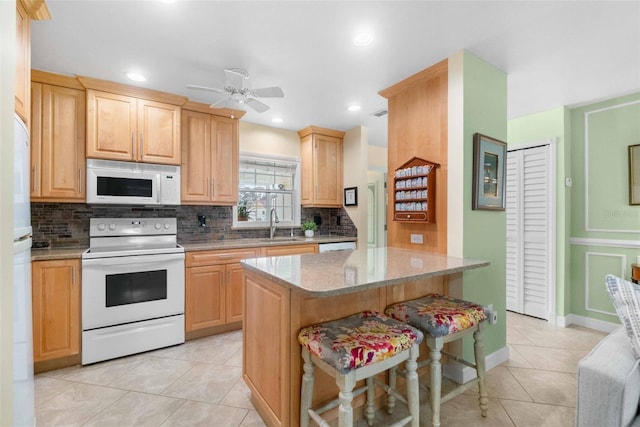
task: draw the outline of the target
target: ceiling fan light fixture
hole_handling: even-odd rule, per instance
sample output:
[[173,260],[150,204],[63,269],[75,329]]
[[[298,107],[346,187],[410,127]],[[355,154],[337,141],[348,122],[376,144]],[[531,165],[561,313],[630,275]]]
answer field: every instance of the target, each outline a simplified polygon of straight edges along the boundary
[[224,95],[225,96],[209,106],[214,108],[225,103],[235,105],[241,104],[246,105],[258,113],[262,113],[269,110],[269,106],[255,97],[283,97],[284,93],[280,87],[268,87],[255,89],[251,89],[248,84],[248,71],[237,68],[229,68],[224,70],[225,76],[225,84],[222,89],[196,85],[187,85],[187,88],[206,91]]

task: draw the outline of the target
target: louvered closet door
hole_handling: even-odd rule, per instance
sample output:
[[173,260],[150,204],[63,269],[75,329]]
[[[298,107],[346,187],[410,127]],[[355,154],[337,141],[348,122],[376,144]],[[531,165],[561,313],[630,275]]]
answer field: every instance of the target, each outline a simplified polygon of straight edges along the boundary
[[513,311],[546,319],[548,315],[549,263],[548,255],[549,235],[549,210],[552,208],[549,203],[549,145],[509,152],[507,160],[507,189],[506,193],[507,251],[507,309]]

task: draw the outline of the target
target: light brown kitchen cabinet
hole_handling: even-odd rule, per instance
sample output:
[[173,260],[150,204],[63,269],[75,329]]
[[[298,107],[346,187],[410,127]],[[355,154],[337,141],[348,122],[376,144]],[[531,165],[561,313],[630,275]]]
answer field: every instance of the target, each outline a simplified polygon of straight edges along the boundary
[[318,244],[297,244],[295,245],[265,246],[261,248],[261,255],[265,257],[272,256],[279,256],[292,255],[314,253],[318,252]]
[[[31,156],[31,200],[36,201],[77,202],[86,200],[85,185],[85,111],[86,103],[84,90],[73,78],[48,74],[34,69],[32,74],[36,80],[32,81]],[[65,87],[38,82],[49,80],[61,81],[77,88]]]
[[238,199],[239,148],[238,137],[238,119],[218,116],[198,111],[188,110],[189,105],[185,105],[182,112],[182,157],[181,180],[182,185],[181,198],[183,204],[234,205]]
[[186,256],[185,299],[186,303],[185,312],[185,329],[187,333],[203,329],[226,325],[243,321],[243,271],[240,260],[259,256],[259,249],[255,248],[246,249],[237,249],[187,252]]
[[15,87],[15,111],[21,118],[29,129],[30,104],[30,70],[31,66],[30,53],[30,18],[21,0],[17,0],[16,5],[16,64]]
[[301,206],[332,207],[341,207],[343,203],[343,142],[344,132],[314,126],[310,126],[298,132],[301,142]]
[[225,323],[225,308],[224,287],[225,265],[207,265],[209,266],[192,267],[186,268],[185,295],[186,306],[185,313],[185,328],[186,332],[217,326],[221,325]]
[[67,260],[35,261],[32,264],[32,302],[34,363],[68,356],[80,354],[80,289],[81,283],[80,260],[71,259]]
[[87,157],[102,159],[180,165],[180,106],[113,93],[87,89]]

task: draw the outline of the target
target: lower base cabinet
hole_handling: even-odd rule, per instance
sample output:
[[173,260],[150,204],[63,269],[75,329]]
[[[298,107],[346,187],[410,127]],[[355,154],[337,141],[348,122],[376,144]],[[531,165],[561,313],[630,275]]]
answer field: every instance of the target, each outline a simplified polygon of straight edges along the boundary
[[185,329],[187,333],[203,329],[221,326],[236,322],[241,322],[243,317],[242,305],[243,301],[243,271],[240,261],[244,259],[259,257],[259,249],[255,248],[244,249],[187,252],[185,263],[186,268],[185,285]]
[[318,244],[302,244],[298,245],[285,245],[238,249],[187,252],[185,262],[186,271],[185,276],[185,331],[189,339],[216,333],[223,331],[226,325],[237,325],[236,329],[241,326],[243,318],[243,285],[244,271],[240,261],[246,259],[269,256],[279,256],[309,253],[317,253]]
[[70,259],[66,260],[36,261],[32,262],[32,302],[34,362],[38,362],[61,358],[80,354],[80,335],[81,331],[80,322],[80,283],[81,279],[80,266],[80,260]]

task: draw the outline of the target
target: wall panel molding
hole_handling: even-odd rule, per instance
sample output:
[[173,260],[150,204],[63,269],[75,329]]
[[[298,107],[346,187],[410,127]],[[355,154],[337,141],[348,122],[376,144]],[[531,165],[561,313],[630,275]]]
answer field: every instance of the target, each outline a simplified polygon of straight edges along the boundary
[[584,198],[585,202],[584,205],[585,231],[594,232],[632,233],[636,234],[640,231],[637,229],[616,229],[598,228],[590,225],[589,208],[589,142],[589,120],[591,116],[606,111],[627,107],[633,105],[640,104],[640,100],[623,103],[603,108],[588,111],[584,113],[584,130],[585,134],[584,143],[584,178],[585,182],[584,193],[585,191]]
[[640,241],[638,240],[605,239],[595,238],[578,238],[574,237],[570,239],[570,243],[573,245],[589,246],[610,247],[625,249],[631,248],[632,249],[640,249]]
[[[615,274],[621,277],[625,277],[626,273],[627,257],[623,254],[616,254],[597,252],[586,252],[585,255],[585,298],[585,310],[602,314],[617,316],[616,312],[601,310],[590,306],[590,298],[589,298],[591,286],[590,276],[590,258],[595,257],[599,257],[620,258],[620,271],[616,272],[610,272],[611,274]],[[599,285],[593,285],[604,287],[604,277]]]

